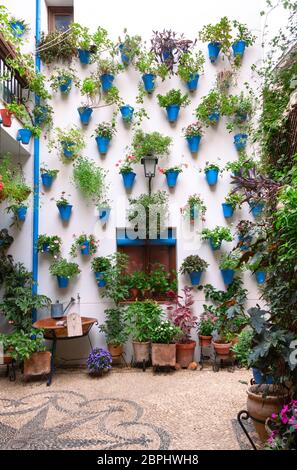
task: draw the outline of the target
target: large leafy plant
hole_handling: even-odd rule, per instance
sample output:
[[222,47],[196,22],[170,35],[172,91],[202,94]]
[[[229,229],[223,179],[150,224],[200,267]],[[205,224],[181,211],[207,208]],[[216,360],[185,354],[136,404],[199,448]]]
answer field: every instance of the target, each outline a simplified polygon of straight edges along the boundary
[[202,230],[202,239],[205,240],[211,240],[214,247],[218,248],[220,245],[222,241],[232,241],[233,239],[230,228],[221,226],[217,226],[213,229],[208,229],[206,228]]
[[43,334],[43,331],[39,329],[32,329],[26,332],[22,331],[16,331],[10,334],[0,334],[0,343],[2,343],[4,351],[9,351],[9,355],[15,360],[23,361],[30,358],[31,355],[36,352],[44,351],[45,349]]
[[153,155],[157,157],[161,157],[169,155],[169,148],[172,142],[171,138],[167,136],[164,136],[158,132],[145,133],[141,130],[137,130],[133,137],[132,146],[133,154],[139,162],[144,157]]
[[127,326],[127,332],[132,335],[132,340],[139,342],[143,342],[150,341],[156,329],[160,323],[160,319],[162,315],[162,309],[156,302],[149,300],[144,301],[138,301],[134,302],[127,308],[126,312],[125,319]]
[[119,346],[124,344],[128,337],[128,333],[125,318],[126,308],[122,306],[115,306],[117,307],[106,309],[105,312],[105,322],[99,326],[99,331],[104,333],[106,340],[107,344],[115,346]]
[[203,68],[205,60],[202,51],[196,52],[186,52],[181,55],[179,59],[178,67],[177,72],[180,78],[184,81],[188,81],[196,74],[200,74],[203,72]]
[[164,95],[162,95],[158,94],[157,96],[160,107],[162,107],[166,108],[169,106],[174,105],[183,107],[187,106],[190,102],[189,98],[187,94],[182,94],[181,90],[177,89],[172,89]]
[[181,343],[185,343],[190,342],[191,332],[197,325],[197,318],[192,309],[194,302],[192,294],[192,287],[186,287],[182,289],[183,295],[175,294],[169,304],[167,308],[168,316],[174,325],[180,328],[184,335],[180,338]]

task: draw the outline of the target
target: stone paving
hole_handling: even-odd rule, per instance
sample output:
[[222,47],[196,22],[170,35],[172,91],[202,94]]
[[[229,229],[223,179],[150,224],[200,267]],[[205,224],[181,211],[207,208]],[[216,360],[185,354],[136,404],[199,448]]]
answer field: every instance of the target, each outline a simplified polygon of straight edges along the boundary
[[135,369],[115,369],[102,378],[90,378],[84,369],[58,369],[50,387],[42,381],[24,382],[19,374],[15,383],[7,381],[2,368],[0,374],[0,449],[169,449],[251,449],[236,420],[237,412],[246,406],[246,391],[250,378],[250,371],[236,369],[233,373],[223,370],[215,374],[212,370],[195,371],[183,370],[170,373],[154,373],[149,369],[145,372]]

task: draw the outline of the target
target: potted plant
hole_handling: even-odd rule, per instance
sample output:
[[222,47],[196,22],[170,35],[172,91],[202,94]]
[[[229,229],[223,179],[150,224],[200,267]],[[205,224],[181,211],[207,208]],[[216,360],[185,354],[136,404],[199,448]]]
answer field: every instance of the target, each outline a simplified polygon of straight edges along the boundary
[[87,97],[87,103],[81,105],[78,109],[79,116],[81,121],[83,125],[87,125],[89,123],[91,116],[93,112],[92,106],[96,105],[95,101],[100,92],[100,84],[98,78],[93,75],[85,78],[82,83],[80,91],[82,95]]
[[97,204],[103,198],[106,188],[106,183],[105,181],[106,173],[104,169],[96,164],[93,160],[85,157],[80,157],[74,162],[73,175],[73,180],[76,186],[87,200],[91,200]]
[[72,211],[72,207],[73,207],[69,202],[68,198],[65,196],[65,192],[62,192],[60,198],[56,200],[56,204],[59,211],[60,216],[63,222],[64,221],[69,221]]
[[172,167],[166,168],[159,168],[160,173],[164,174],[166,176],[166,180],[169,188],[172,188],[176,186],[178,175],[183,171],[182,169],[182,165],[177,165]]
[[55,138],[50,140],[48,146],[50,152],[55,148],[60,152],[62,156],[65,161],[69,161],[73,160],[78,157],[85,146],[85,141],[83,136],[82,131],[75,126],[74,126],[68,130],[63,130],[59,128],[55,128]]
[[38,238],[37,247],[38,252],[44,253],[48,253],[55,258],[57,258],[59,254],[60,256],[61,250],[62,241],[60,237],[56,235],[50,236],[41,234]]
[[10,22],[10,26],[12,30],[13,35],[18,38],[22,38],[26,32],[27,33],[30,30],[29,25],[22,19],[17,18],[15,17],[11,17]]
[[191,92],[195,91],[197,88],[199,77],[203,70],[204,63],[205,61],[203,53],[201,51],[195,52],[197,53],[187,51],[182,54],[179,58],[178,69],[177,67],[177,72],[179,76],[187,85],[188,90]]
[[187,94],[182,95],[181,90],[177,89],[173,89],[164,95],[157,94],[157,96],[160,107],[166,108],[167,116],[168,120],[172,123],[176,121],[179,115],[180,107],[186,107],[190,102],[189,98]]
[[125,105],[120,106],[120,111],[122,118],[125,123],[131,123],[131,122],[133,118],[134,109],[131,105],[127,104],[123,104]]
[[122,62],[124,66],[128,66],[129,64],[134,62],[136,58],[140,55],[141,49],[141,42],[142,40],[140,35],[130,36],[125,27],[124,31],[124,37],[122,40],[119,36],[119,49],[121,57]]
[[200,213],[202,219],[202,221],[206,212],[206,207],[204,202],[200,195],[196,194],[193,194],[188,197],[187,203],[185,207],[181,209],[182,212],[190,221],[192,224],[198,217]]
[[77,263],[69,262],[63,258],[59,258],[52,263],[49,270],[52,275],[57,277],[58,285],[59,288],[67,288],[69,284],[69,280],[80,273],[80,269]]
[[40,169],[42,183],[44,187],[49,188],[51,187],[54,179],[58,175],[59,171],[60,170],[54,169],[50,169],[45,165],[43,165]]
[[142,51],[135,65],[136,69],[142,74],[142,78],[144,89],[148,94],[152,93],[154,91],[156,78],[159,76],[163,80],[165,79],[168,73],[168,70],[165,64],[159,64],[157,58],[153,52]]
[[94,52],[93,47],[92,35],[89,32],[89,28],[82,26],[78,23],[72,23],[71,28],[72,32],[75,37],[78,56],[81,64],[86,65],[91,62],[91,53]]
[[121,306],[117,306],[114,308],[110,308],[105,310],[105,322],[99,326],[99,331],[104,333],[105,337],[108,347],[108,349],[113,359],[121,357],[123,353],[123,346],[127,339],[128,335],[126,327],[125,318],[125,314],[126,308]]
[[142,158],[150,156],[154,156],[160,158],[168,155],[170,146],[172,142],[171,138],[167,136],[164,136],[158,132],[145,133],[141,130],[137,130],[133,137],[132,146],[133,154],[136,158],[136,162],[140,162]]
[[0,230],[0,255],[2,255],[11,245],[13,243],[14,239],[9,233],[7,229],[4,228]]
[[256,252],[246,264],[246,268],[250,270],[251,272],[255,274],[256,279],[257,283],[261,285],[265,283],[267,273],[266,272],[266,268],[263,262],[263,257],[262,253],[258,252]]
[[102,122],[96,127],[95,132],[96,138],[95,138],[97,145],[97,146],[99,153],[104,155],[107,153],[111,139],[116,133],[115,123],[114,122],[108,123],[110,122]]
[[146,285],[145,294],[149,288],[150,292],[150,296],[152,294],[154,298],[159,299],[166,297],[167,298],[169,293],[173,294],[176,290],[173,285],[176,277],[176,273],[174,271],[170,272],[166,269],[164,265],[160,264],[155,264],[157,265],[153,265],[148,277]]
[[217,318],[215,315],[207,305],[203,305],[204,311],[200,319],[199,318],[198,326],[199,342],[202,348],[203,347],[208,347],[211,345],[212,335],[213,331],[215,330]]
[[76,38],[72,29],[65,36],[65,32],[58,31],[54,31],[47,34],[43,33],[42,32],[39,47],[40,57],[43,63],[47,64],[51,64],[54,62],[66,62],[70,63],[73,57],[77,56]]
[[197,153],[198,151],[202,135],[203,135],[203,126],[201,122],[197,121],[192,124],[188,125],[187,127],[183,129],[184,135],[187,141],[189,149],[191,153]]
[[255,197],[251,197],[249,201],[249,205],[253,216],[256,218],[262,215],[262,214],[265,204],[260,198]]
[[248,171],[254,167],[254,162],[250,159],[243,153],[240,153],[239,156],[238,160],[231,162],[227,162],[226,167],[225,165],[225,170],[230,171],[231,171],[233,176],[237,176],[241,175],[243,176],[247,175]]
[[211,163],[206,162],[205,169],[204,167],[204,172],[206,177],[207,183],[211,186],[213,186],[217,184],[218,177],[220,170],[220,169],[219,165]]
[[112,255],[108,256],[110,263],[110,267],[105,271],[104,276],[106,283],[105,287],[100,293],[103,298],[107,298],[112,300],[118,306],[120,302],[125,301],[129,296],[129,289],[125,279],[127,271],[128,263],[128,257],[125,253],[117,252]]
[[228,356],[230,354],[230,350],[232,346],[233,333],[227,332],[229,331],[225,328],[220,330],[219,331],[219,338],[214,338],[213,336],[212,342],[216,355],[220,357]]
[[232,130],[235,125],[239,126],[245,123],[251,115],[253,111],[253,104],[251,96],[245,96],[243,92],[238,95],[225,95],[222,99],[222,113],[233,120],[227,124],[227,129]]
[[247,368],[250,366],[249,357],[251,353],[252,343],[252,339],[253,335],[251,330],[249,329],[244,329],[238,336],[238,340],[231,348],[231,350],[234,354],[238,363],[241,367]]
[[98,62],[97,63],[97,73],[99,77],[101,83],[102,89],[104,92],[108,91],[112,88],[114,79],[117,74],[121,71],[123,70],[123,66],[112,59],[104,58],[99,58]]
[[265,450],[295,450],[297,445],[296,432],[296,428],[297,422],[296,418],[297,414],[297,405],[296,400],[291,400],[282,406],[276,413],[272,413],[270,417],[266,419],[265,426],[267,433],[268,431],[269,438],[265,446]]
[[102,348],[94,348],[90,353],[87,360],[87,367],[88,371],[91,376],[103,376],[104,373],[108,372],[111,368],[112,361],[112,357],[109,352]]
[[127,275],[126,281],[129,289],[130,297],[134,300],[138,300],[138,298],[141,294],[141,297],[145,297],[147,292],[151,290],[149,282],[148,277],[143,271],[135,271],[132,273]]
[[[43,131],[47,129],[48,130],[52,129],[53,121],[53,114],[54,112],[53,107],[46,103],[43,103],[39,104],[35,104],[32,113],[34,117],[34,119],[35,125],[42,129]],[[40,136],[39,130],[37,135],[35,132],[35,136]]]
[[92,270],[95,274],[96,279],[98,287],[105,287],[106,285],[106,280],[105,276],[106,272],[110,269],[111,265],[111,260],[107,257],[94,257],[91,264]]
[[162,309],[157,303],[150,300],[146,300],[142,301],[137,301],[133,303],[126,309],[125,320],[127,327],[127,331],[132,337],[133,350],[134,352],[133,363],[145,365],[150,359],[150,342],[155,330],[159,326],[162,313]]
[[245,251],[248,250],[253,237],[252,235],[253,223],[249,221],[245,220],[241,220],[237,225],[236,227],[239,244],[241,251]]
[[99,220],[101,221],[102,225],[105,225],[109,218],[111,211],[111,203],[109,199],[105,198],[102,197],[100,201],[98,202],[97,207],[99,214]]
[[119,160],[116,165],[117,166],[119,167],[119,172],[122,176],[123,182],[125,189],[132,189],[135,180],[136,174],[133,170],[134,170],[133,166],[135,163],[135,157],[131,155],[127,155],[129,156],[126,156],[125,160]]
[[182,332],[180,328],[173,325],[171,321],[167,320],[161,320],[158,326],[156,326],[154,330],[151,338],[152,344],[152,363],[153,367],[175,367],[176,361],[176,341],[182,336]]
[[240,62],[244,54],[245,48],[254,44],[256,40],[256,36],[253,35],[246,25],[241,23],[234,19],[233,23],[233,27],[237,29],[236,36],[232,45],[233,53],[236,60],[237,58],[237,63]]
[[11,127],[12,121],[11,116],[12,118],[12,113],[7,108],[4,108],[0,109],[0,116],[2,120],[2,125],[5,127]]
[[55,92],[59,91],[63,94],[68,94],[71,89],[73,83],[76,87],[80,87],[80,82],[76,75],[75,70],[70,67],[65,68],[63,67],[55,67],[53,74],[49,77],[51,89]]
[[74,242],[71,247],[70,251],[70,255],[74,258],[77,254],[77,249],[79,248],[81,252],[82,255],[94,255],[97,251],[98,246],[98,242],[93,234],[88,235],[84,234],[79,235],[81,236],[75,237],[74,235],[75,239]]
[[243,201],[243,196],[240,194],[230,191],[226,197],[225,196],[225,201],[226,202],[222,203],[223,213],[225,218],[229,218],[233,216],[234,210],[238,207],[240,208]]
[[211,125],[215,126],[219,121],[221,113],[221,97],[219,93],[216,89],[212,89],[207,95],[203,97],[200,103],[196,109],[195,112],[197,119],[204,123],[207,126]]
[[235,249],[229,253],[226,253],[222,254],[219,262],[219,266],[223,277],[224,283],[227,285],[232,284],[232,283],[234,279],[235,269],[238,268],[240,257],[241,259],[241,254],[240,250],[236,249]]
[[217,226],[213,229],[210,229],[206,228],[202,230],[202,240],[209,240],[211,247],[213,250],[217,250],[221,248],[222,241],[232,241],[233,239],[230,228],[221,226]]
[[180,270],[181,274],[188,274],[191,280],[192,285],[199,285],[203,271],[205,271],[209,265],[208,263],[197,255],[188,255],[184,260],[181,266]]
[[232,25],[227,17],[223,17],[219,22],[213,25],[209,24],[205,25],[199,33],[199,39],[203,42],[208,42],[208,49],[210,62],[214,64],[221,50],[225,54],[229,55],[229,50],[231,46],[231,41],[232,37],[231,35],[232,29]]

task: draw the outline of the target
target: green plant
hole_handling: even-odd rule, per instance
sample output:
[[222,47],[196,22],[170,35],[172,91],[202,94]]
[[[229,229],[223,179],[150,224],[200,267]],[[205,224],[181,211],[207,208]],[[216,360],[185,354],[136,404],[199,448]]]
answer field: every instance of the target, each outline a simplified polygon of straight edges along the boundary
[[97,73],[99,77],[102,75],[106,74],[110,74],[115,76],[119,73],[124,70],[124,66],[120,64],[112,59],[103,58],[99,58],[97,61]]
[[195,52],[197,53],[191,52],[185,52],[179,57],[179,61],[178,65],[177,72],[179,76],[182,80],[187,82],[191,79],[193,75],[202,73],[205,60],[202,51]]
[[105,273],[106,285],[101,294],[103,297],[112,299],[117,306],[122,301],[123,301],[129,297],[129,290],[127,285],[123,281],[125,272],[127,268],[128,262],[128,256],[123,253],[118,252],[114,254],[109,256],[110,265],[109,269]]
[[5,251],[10,247],[14,240],[14,239],[9,233],[7,229],[4,228],[0,230],[0,256],[2,255],[4,251]]
[[112,121],[111,123],[107,122],[101,122],[95,129],[95,134],[96,136],[105,137],[111,139],[116,133],[116,131],[115,122]]
[[19,170],[14,167],[11,161],[11,156],[7,154],[3,156],[3,159],[0,163],[0,171],[2,186],[2,197],[8,200],[9,205],[8,210],[12,210],[25,203],[31,193],[31,188],[25,183],[23,175]]
[[253,334],[251,330],[243,330],[238,336],[238,342],[234,345],[231,347],[231,351],[234,353],[237,360],[239,364],[243,367],[248,368],[249,366],[249,357],[251,353],[252,346],[252,342]]
[[94,255],[97,251],[98,246],[99,242],[98,242],[93,234],[87,235],[84,233],[77,237],[74,236],[75,239],[71,247],[70,251],[70,255],[74,258],[77,254],[77,248],[82,249],[86,247],[86,242],[89,242],[89,251],[90,255]]
[[232,241],[233,239],[230,228],[221,226],[216,226],[215,228],[211,230],[206,228],[202,230],[202,239],[205,240],[211,240],[213,245],[215,248],[219,248],[221,244],[222,241]]
[[61,250],[62,241],[60,237],[56,235],[52,236],[44,235],[39,235],[37,243],[37,248],[38,252],[45,252],[44,248],[46,247],[47,248],[46,252],[47,252],[54,257],[56,257],[60,254]]
[[[70,66],[66,68],[62,67],[56,67],[53,69],[54,71],[51,75],[49,79],[51,88],[55,92],[59,90],[61,86],[68,84],[69,80],[73,82],[76,87],[80,87],[80,80],[77,78],[75,70],[71,67]],[[71,86],[68,86],[66,93],[69,93]]]
[[142,342],[150,341],[160,323],[160,319],[162,315],[162,309],[157,303],[150,300],[143,301],[138,301],[134,302],[127,308],[125,316],[125,321],[127,325],[127,332],[132,335],[133,341]]
[[202,136],[203,134],[203,125],[201,122],[197,121],[196,122],[189,125],[185,128],[182,129],[184,137]]
[[236,84],[235,77],[235,75],[233,69],[225,69],[223,70],[218,72],[216,78],[216,85],[217,89],[221,94],[222,101],[225,99],[229,99],[227,94],[232,84]]
[[182,163],[181,165],[177,165],[167,168],[163,168],[159,167],[159,172],[166,175],[167,173],[172,172],[181,173],[183,171],[182,168]]
[[52,169],[48,168],[46,164],[42,164],[42,167],[40,167],[40,173],[43,174],[48,174],[49,176],[56,177],[58,175],[59,171],[60,170],[54,169]]
[[158,297],[158,295],[162,295],[167,294],[170,289],[170,283],[171,273],[166,270],[162,264],[158,264],[153,266],[148,276],[147,275],[150,291]]
[[154,238],[158,236],[161,231],[165,229],[168,212],[168,195],[166,191],[158,191],[150,195],[146,194],[142,194],[137,198],[129,198],[128,220],[135,226],[137,226],[138,233],[141,238]]
[[48,147],[50,153],[54,148],[58,150],[64,161],[65,161],[65,157],[63,153],[65,148],[73,153],[73,157],[67,157],[67,161],[72,160],[78,157],[83,149],[85,148],[85,141],[81,129],[75,126],[74,126],[68,130],[63,130],[59,128],[56,128],[54,133],[55,137],[49,140]]
[[22,122],[28,122],[30,119],[30,117],[27,109],[23,103],[19,103],[15,101],[10,102],[12,103],[7,103],[6,105],[6,109],[11,113],[18,119]]
[[71,30],[76,40],[76,46],[81,49],[86,50],[90,50],[92,45],[92,36],[89,32],[89,30],[87,27],[83,26],[76,22],[71,24]]
[[225,16],[217,23],[213,25],[209,24],[205,25],[199,33],[199,38],[202,42],[217,43],[219,44],[222,52],[228,56],[229,56],[230,52],[230,48],[232,44],[232,26],[230,20]]
[[233,27],[237,30],[234,38],[234,42],[239,41],[244,41],[246,46],[246,47],[250,46],[254,44],[256,40],[256,36],[251,33],[246,24],[241,23],[237,20],[233,20]]
[[114,308],[110,308],[105,310],[105,322],[99,326],[99,331],[105,334],[106,341],[108,345],[119,346],[123,345],[126,341],[128,337],[128,334],[125,320],[126,308],[121,306],[118,306]]
[[126,57],[127,56],[128,58],[130,63],[133,63],[139,56],[141,52],[141,40],[142,42],[141,36],[137,35],[132,36],[128,34],[127,29],[126,27],[123,31],[124,35],[123,39],[122,40],[120,36],[119,38],[119,42]]
[[144,157],[153,155],[160,157],[167,156],[169,153],[169,148],[172,142],[171,138],[167,136],[164,136],[158,132],[145,133],[141,130],[137,130],[134,134],[132,144],[133,154],[138,162]]
[[22,362],[25,360],[30,358],[33,353],[43,351],[45,350],[44,339],[43,334],[43,330],[39,329],[33,329],[32,327],[31,331],[26,332],[22,331],[16,331],[10,334],[0,334],[0,342],[3,343],[3,347],[4,351],[9,351],[9,354],[12,359]]
[[39,137],[42,131],[38,128],[42,128],[43,130],[47,129],[48,130],[52,128],[53,122],[53,114],[54,112],[53,107],[48,104],[44,103],[40,104],[41,105],[36,104],[33,109],[34,122],[39,124],[37,125],[39,126],[36,125],[34,130],[33,135]]
[[195,272],[201,272],[206,270],[209,265],[207,262],[197,255],[189,255],[184,259],[180,268],[180,273],[183,274]]
[[206,336],[212,336],[212,332],[214,331],[216,327],[216,323],[218,319],[215,314],[211,311],[211,307],[208,306],[204,304],[203,306],[204,310],[203,314],[202,314],[197,326],[197,330],[199,334],[199,335]]
[[42,33],[41,38],[38,49],[42,62],[46,64],[50,64],[54,62],[60,61],[65,62],[70,62],[74,56],[75,57],[77,53],[76,38],[71,29],[66,35],[64,32],[56,31],[51,32],[46,35],[45,33]]
[[212,113],[221,113],[221,97],[217,90],[213,89],[207,94],[209,95],[204,96],[195,111],[196,117],[198,119],[204,123],[208,126],[215,124],[209,118]]
[[173,343],[179,340],[180,337],[182,337],[182,330],[178,327],[174,326],[171,321],[167,320],[162,320],[164,321],[160,321],[159,325],[155,327],[154,332],[153,330],[151,339],[152,343],[155,343],[168,344]]
[[171,89],[169,92],[164,95],[157,94],[157,98],[160,106],[161,107],[167,108],[168,106],[175,105],[183,107],[187,106],[190,102],[188,95],[187,93],[183,95],[180,89]]
[[85,108],[89,105],[93,105],[93,107],[96,103],[96,97],[99,96],[100,92],[100,82],[98,78],[98,77],[94,75],[94,74],[90,76],[85,78],[82,82],[81,86],[80,91],[82,95],[87,97],[87,105],[84,105]]
[[81,272],[79,267],[77,263],[69,262],[65,259],[63,258],[59,258],[53,262],[49,268],[51,275],[56,276],[63,277],[69,279],[70,279],[77,275]]
[[133,172],[134,169],[133,166],[135,163],[135,157],[131,155],[127,155],[124,160],[119,160],[116,164],[117,167],[119,167],[119,172],[120,174],[124,174],[128,173]]
[[204,172],[206,173],[206,172],[211,170],[215,170],[219,172],[221,171],[219,165],[212,163],[206,162],[206,164],[204,168]]
[[232,208],[234,209],[237,207],[241,207],[244,198],[242,194],[237,193],[233,193],[231,190],[225,198],[225,203],[227,204],[231,204]]
[[252,169],[254,166],[254,162],[248,156],[241,152],[237,160],[232,162],[227,162],[225,169],[226,171],[230,171],[234,174],[240,173],[241,174],[246,175],[248,174],[248,170]]
[[226,253],[222,254],[219,261],[219,265],[220,269],[230,269],[234,270],[238,268],[240,259],[242,254],[240,250],[241,249],[235,249],[230,252],[231,253]]
[[191,219],[195,218],[195,213],[196,211],[198,216],[199,212],[203,218],[206,212],[206,206],[203,200],[200,195],[197,194],[189,195],[186,206],[182,208],[182,212],[187,218]]
[[111,267],[111,262],[109,258],[107,257],[97,257],[93,258],[91,265],[93,272],[104,272],[108,271]]
[[76,161],[74,165],[73,172],[73,178],[74,182],[77,187],[86,198],[91,200],[97,203],[101,199],[106,188],[105,179],[106,174],[104,168],[97,166],[95,162],[87,158],[83,157],[79,157]]
[[61,194],[60,198],[56,200],[56,205],[59,206],[64,206],[70,204],[70,202],[68,198],[68,197],[65,196],[65,192],[63,191]]
[[153,74],[160,77],[164,81],[168,73],[168,69],[166,65],[158,63],[157,58],[153,52],[141,51],[138,59],[135,64],[136,69],[142,74]]
[[125,281],[129,289],[137,289],[141,292],[142,296],[144,296],[146,290],[150,290],[151,286],[150,284],[149,275],[148,275],[142,271],[135,271],[132,273],[127,275]]
[[[24,39],[23,37],[20,37],[15,34],[14,31],[11,26],[11,22],[16,19],[15,18],[11,16],[10,12],[8,10],[4,5],[0,5],[0,22],[1,32],[5,40],[13,44],[15,48],[19,48],[19,45],[23,43]],[[23,20],[20,20],[22,23],[23,25]],[[19,31],[17,30],[17,32],[21,32]],[[24,24],[27,26],[25,23]]]

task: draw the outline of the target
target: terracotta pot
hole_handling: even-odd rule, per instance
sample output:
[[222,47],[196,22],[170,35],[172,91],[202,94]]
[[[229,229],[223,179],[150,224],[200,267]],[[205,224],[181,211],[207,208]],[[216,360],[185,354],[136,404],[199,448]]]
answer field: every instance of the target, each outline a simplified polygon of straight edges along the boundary
[[[253,421],[254,426],[262,442],[266,442],[268,438],[268,434],[265,425],[266,420],[274,413],[278,413],[282,406],[288,399],[288,392],[284,389],[278,386],[265,384],[261,385],[253,385],[248,389],[247,410],[251,417],[262,422]],[[264,393],[265,397],[262,397]]]
[[232,344],[230,341],[230,343],[226,343],[219,341],[214,342],[214,340],[212,343],[214,347],[216,354],[221,356],[225,356],[229,355]]
[[137,342],[133,341],[134,361],[136,363],[142,363],[145,361],[146,363],[149,362],[150,356],[150,342]]
[[153,295],[153,294],[150,289],[145,289],[143,292],[143,297],[146,299],[151,299]]
[[176,361],[182,368],[186,368],[190,365],[189,364],[193,362],[195,347],[196,347],[196,343],[195,341],[191,341],[187,343],[177,343],[176,346]]
[[155,366],[168,366],[175,367],[176,361],[176,344],[170,344],[152,343],[152,365]]
[[41,352],[36,352],[32,354],[30,358],[24,361],[24,377],[32,376],[47,375],[50,373],[51,365],[51,352],[47,351],[43,351]]
[[11,116],[12,114],[6,109],[1,109],[0,112],[2,119],[3,126],[7,127],[11,127]]
[[108,344],[108,349],[110,353],[113,358],[117,358],[120,357],[123,353],[123,345],[117,345],[117,346],[110,344]]
[[232,345],[234,345],[238,343],[238,340],[239,342],[238,336],[235,336],[231,341]]
[[199,335],[199,339],[201,347],[209,347],[211,344],[212,336],[209,336]]
[[139,289],[137,288],[130,288],[129,291],[130,295],[132,299],[132,300],[136,300],[138,298],[139,294]]

